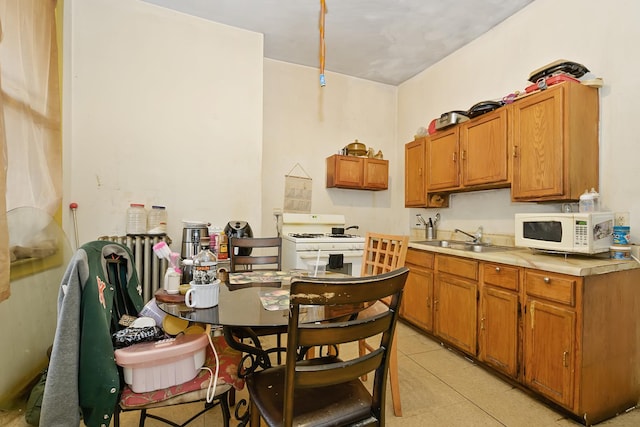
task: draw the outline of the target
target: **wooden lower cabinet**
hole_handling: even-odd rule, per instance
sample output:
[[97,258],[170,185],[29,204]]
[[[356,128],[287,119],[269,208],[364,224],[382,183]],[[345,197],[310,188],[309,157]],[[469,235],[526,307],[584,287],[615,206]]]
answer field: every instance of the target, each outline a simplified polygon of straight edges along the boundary
[[[497,371],[571,413],[586,425],[597,423],[637,405],[640,397],[640,268],[588,276],[575,276],[521,267],[409,249],[406,263],[411,271],[406,287],[400,314],[405,319],[436,338],[469,355],[484,365]],[[431,286],[434,300],[429,306]]]
[[434,333],[439,337],[454,345],[459,349],[471,355],[476,356],[477,340],[477,261],[442,255],[436,255],[436,273],[434,287]]
[[526,386],[564,407],[589,425],[614,416],[636,405],[640,398],[640,337],[639,331],[640,295],[640,269],[580,277],[527,269],[524,275],[524,296],[525,300],[523,349],[524,357],[524,382]]
[[519,287],[520,268],[492,263],[482,263],[480,267],[481,284],[479,322],[478,331],[479,349],[478,358],[492,367],[513,378],[517,378],[519,374],[519,329],[520,304],[519,299]]
[[405,320],[415,325],[428,332],[433,332],[433,287],[434,275],[433,271],[434,255],[430,253],[413,249],[408,249],[405,265],[410,271],[409,275],[405,284],[404,293],[399,315]]
[[556,304],[551,304],[534,298],[527,299],[526,307],[527,314],[524,329],[525,351],[525,371],[524,380],[526,385],[565,407],[572,407],[574,387],[575,359],[576,315],[575,310]]

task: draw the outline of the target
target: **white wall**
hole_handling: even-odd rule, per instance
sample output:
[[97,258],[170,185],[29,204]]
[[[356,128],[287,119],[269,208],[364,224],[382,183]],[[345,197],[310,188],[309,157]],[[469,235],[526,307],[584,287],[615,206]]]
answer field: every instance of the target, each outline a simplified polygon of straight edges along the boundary
[[[595,0],[568,0],[560,2],[549,0],[537,0],[484,35],[400,86],[398,100],[398,151],[403,150],[404,143],[411,141],[416,130],[445,111],[468,108],[479,101],[499,98],[516,90],[522,90],[528,85],[527,78],[530,72],[557,59],[565,59],[581,63],[591,70],[590,77],[603,77],[605,85],[600,91],[601,136],[600,141],[600,193],[603,206],[611,211],[631,211],[631,234],[634,241],[640,240],[640,193],[634,171],[637,167],[637,137],[640,133],[640,125],[635,107],[640,95],[640,87],[637,83],[637,70],[640,65],[640,54],[631,41],[640,39],[640,29],[636,23],[640,12],[640,3],[630,0],[605,3]],[[457,227],[473,230],[483,224],[487,233],[513,233],[513,212],[559,209],[559,205],[514,204],[510,202],[508,189],[456,195],[451,201],[451,207],[440,211],[443,218],[442,228],[450,230]],[[433,216],[433,210],[413,209],[408,211],[408,220],[411,224],[416,212]]]
[[[358,225],[362,234],[369,230],[374,231],[403,233],[407,227],[396,220],[402,216],[404,193],[403,163],[404,153],[400,156],[396,148],[395,125],[397,87],[391,86],[329,72],[326,73],[326,87],[320,87],[318,69],[266,59],[264,67],[264,133],[262,186],[263,190],[263,229],[266,235],[275,235],[273,208],[283,208],[285,175],[298,163],[313,180],[312,213],[345,214],[347,225]],[[372,191],[326,188],[326,159],[356,139],[377,151],[382,150],[385,159],[389,160],[390,188],[385,191]],[[291,175],[304,175],[297,167]]]
[[[73,0],[65,2],[71,16],[66,30],[71,32],[65,43],[65,80],[63,104],[65,108],[65,201],[76,201],[80,243],[105,235],[124,235],[126,210],[131,202],[166,205],[168,213],[168,231],[174,242],[173,249],[179,251],[182,234],[182,220],[202,220],[221,225],[232,219],[246,219],[260,230],[261,202],[262,151],[262,92],[263,43],[262,35],[210,22],[138,1],[115,2],[107,0]],[[73,229],[68,215],[64,227],[72,240]]]

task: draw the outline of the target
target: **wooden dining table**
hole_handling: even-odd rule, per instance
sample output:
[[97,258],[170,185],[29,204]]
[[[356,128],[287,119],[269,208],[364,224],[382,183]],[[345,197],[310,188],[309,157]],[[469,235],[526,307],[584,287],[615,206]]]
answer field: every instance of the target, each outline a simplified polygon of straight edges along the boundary
[[[259,339],[260,336],[286,333],[289,319],[289,304],[288,299],[291,280],[297,277],[307,277],[307,270],[291,270],[289,271],[258,271],[229,274],[228,281],[220,283],[218,305],[210,308],[195,308],[186,306],[183,296],[168,296],[161,290],[156,293],[156,303],[161,310],[170,315],[193,322],[210,324],[221,328],[229,346],[245,353],[245,359],[251,360],[250,366],[240,366],[239,376],[244,377],[259,368],[271,367],[270,354],[287,351],[280,347],[264,349]],[[337,319],[356,314],[367,307],[351,305],[347,306],[305,306],[302,313],[304,322],[311,323]],[[326,272],[324,277],[328,278],[349,277],[341,273]]]

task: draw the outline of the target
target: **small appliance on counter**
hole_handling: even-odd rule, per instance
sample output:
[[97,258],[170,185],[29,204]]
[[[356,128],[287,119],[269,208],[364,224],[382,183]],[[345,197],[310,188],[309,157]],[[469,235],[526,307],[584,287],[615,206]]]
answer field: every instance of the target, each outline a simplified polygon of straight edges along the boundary
[[607,252],[613,243],[614,213],[610,212],[581,212],[577,213],[528,213],[515,215],[515,245],[529,248],[558,253],[572,253],[590,255]]
[[204,237],[209,237],[208,230],[208,225],[206,222],[198,221],[189,221],[183,220],[183,230],[181,251],[182,265],[182,283],[189,283],[192,278],[192,270],[193,266],[192,261],[193,257],[200,251],[200,240]]
[[190,259],[200,251],[200,239],[203,237],[208,237],[208,225],[206,222],[196,221],[183,221],[183,229],[181,253],[181,257],[184,259]]
[[[228,222],[224,229],[224,233],[228,236],[229,240],[233,237],[243,238],[244,237],[253,237],[253,233],[251,228],[247,221],[241,221],[233,220]],[[246,256],[250,256],[252,249],[250,248],[234,248],[234,252],[238,253],[229,254],[232,256],[237,255]]]

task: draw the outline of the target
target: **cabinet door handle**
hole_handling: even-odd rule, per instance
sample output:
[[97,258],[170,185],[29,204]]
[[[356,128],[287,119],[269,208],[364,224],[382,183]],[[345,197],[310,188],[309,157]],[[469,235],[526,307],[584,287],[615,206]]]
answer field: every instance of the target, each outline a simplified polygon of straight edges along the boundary
[[461,153],[461,160],[464,160],[462,161],[466,160],[466,150],[462,150]]
[[480,327],[482,331],[483,330],[485,329],[484,324],[485,317],[482,317],[481,319],[481,323]]
[[435,311],[437,311],[438,300],[436,299],[434,299],[433,302],[433,306]]
[[498,272],[502,271],[501,270],[501,268],[499,267],[495,267],[495,271]]
[[548,277],[544,277],[543,280],[545,284],[549,284],[551,281],[552,280]]
[[563,361],[563,367],[568,367],[568,351],[564,351],[563,354],[562,363]]
[[457,160],[457,154],[458,153],[454,152],[452,154],[452,161],[455,163]]
[[431,298],[427,297],[426,302],[427,309],[428,308],[432,307],[431,306]]
[[418,176],[422,176],[422,168],[419,168],[418,171]]
[[513,157],[516,158],[518,157],[518,147],[519,146],[515,145],[513,147]]

